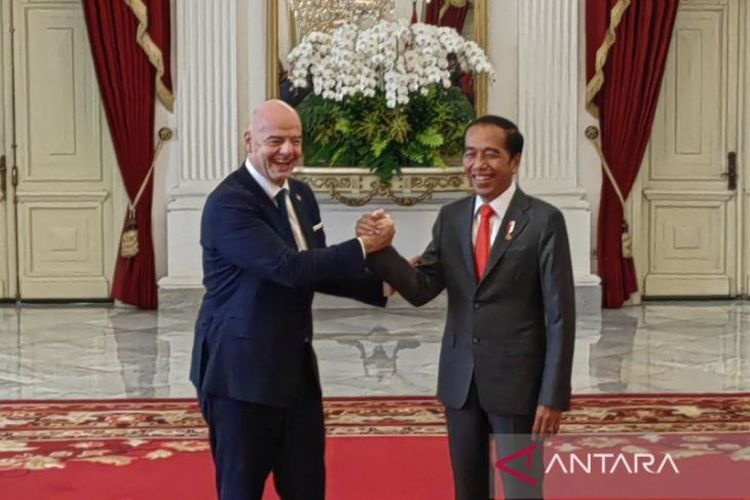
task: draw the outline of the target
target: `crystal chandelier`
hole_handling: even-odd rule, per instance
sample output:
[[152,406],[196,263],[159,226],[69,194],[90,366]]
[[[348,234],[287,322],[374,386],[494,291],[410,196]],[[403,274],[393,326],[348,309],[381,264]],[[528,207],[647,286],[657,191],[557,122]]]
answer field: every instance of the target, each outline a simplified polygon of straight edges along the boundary
[[350,23],[359,26],[368,25],[393,14],[393,0],[288,0],[299,26],[300,31],[303,36],[314,31],[329,32],[343,24]]

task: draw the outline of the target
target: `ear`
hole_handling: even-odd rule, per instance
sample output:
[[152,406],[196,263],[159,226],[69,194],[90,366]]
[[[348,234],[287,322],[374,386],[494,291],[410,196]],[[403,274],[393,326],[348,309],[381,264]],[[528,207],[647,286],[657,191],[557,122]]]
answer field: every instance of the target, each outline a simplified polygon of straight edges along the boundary
[[243,138],[244,137],[245,150],[247,154],[251,154],[253,149],[252,144],[252,139],[251,132],[249,129],[244,132]]
[[520,165],[522,153],[516,153],[511,160],[511,169],[513,173],[513,174],[517,174]]

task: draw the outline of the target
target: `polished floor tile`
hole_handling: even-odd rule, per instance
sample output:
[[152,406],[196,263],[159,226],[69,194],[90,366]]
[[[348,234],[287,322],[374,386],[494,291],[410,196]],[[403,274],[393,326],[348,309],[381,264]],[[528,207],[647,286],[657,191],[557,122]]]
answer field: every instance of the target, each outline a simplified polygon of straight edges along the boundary
[[[195,391],[187,380],[195,309],[181,307],[165,308],[157,312],[146,312],[124,307],[106,306],[72,306],[0,305],[0,399],[50,399],[192,397]],[[653,303],[579,317],[572,385],[575,393],[674,392],[695,392],[750,391],[750,303],[738,301],[709,302]],[[438,309],[386,310],[365,308],[315,311],[315,346],[319,359],[324,392],[328,396],[397,395],[434,395],[441,335],[446,311]]]

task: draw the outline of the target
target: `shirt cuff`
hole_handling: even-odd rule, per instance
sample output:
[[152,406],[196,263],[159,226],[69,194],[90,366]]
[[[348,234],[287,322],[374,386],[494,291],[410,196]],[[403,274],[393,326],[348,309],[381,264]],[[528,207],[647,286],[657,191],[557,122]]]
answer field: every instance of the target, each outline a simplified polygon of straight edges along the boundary
[[366,248],[363,240],[361,237],[357,237],[357,239],[359,242],[362,250],[363,258],[364,259],[366,259],[367,255]]

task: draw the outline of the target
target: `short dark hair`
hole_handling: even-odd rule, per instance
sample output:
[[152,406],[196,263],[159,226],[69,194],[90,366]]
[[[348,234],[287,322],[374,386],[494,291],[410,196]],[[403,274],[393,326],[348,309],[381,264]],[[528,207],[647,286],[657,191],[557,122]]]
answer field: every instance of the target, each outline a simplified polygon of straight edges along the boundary
[[524,139],[517,126],[511,121],[502,117],[494,115],[485,115],[475,119],[466,127],[464,135],[464,141],[465,141],[468,130],[475,126],[486,125],[496,126],[506,131],[505,148],[512,157],[523,152]]

